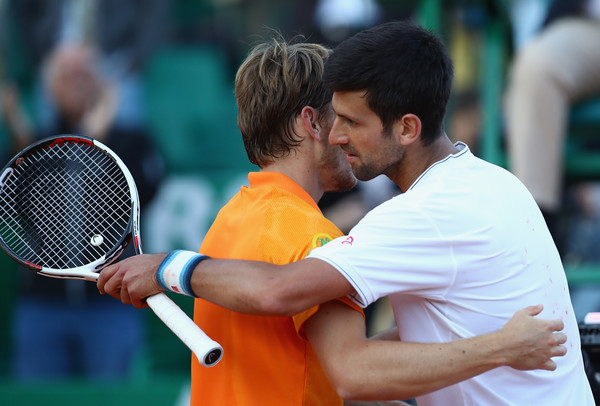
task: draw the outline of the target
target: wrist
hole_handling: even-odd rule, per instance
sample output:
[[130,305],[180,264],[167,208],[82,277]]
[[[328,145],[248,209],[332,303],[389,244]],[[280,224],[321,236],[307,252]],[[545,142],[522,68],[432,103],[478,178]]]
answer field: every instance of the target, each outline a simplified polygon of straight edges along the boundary
[[195,266],[200,262],[210,257],[190,251],[180,250],[176,250],[167,254],[159,266],[156,272],[156,281],[162,289],[194,297],[197,297],[194,292],[191,285],[191,279]]
[[512,351],[511,353],[512,345],[503,334],[501,330],[480,336],[485,342],[485,351],[484,355],[488,364],[493,368],[509,365],[512,360]]

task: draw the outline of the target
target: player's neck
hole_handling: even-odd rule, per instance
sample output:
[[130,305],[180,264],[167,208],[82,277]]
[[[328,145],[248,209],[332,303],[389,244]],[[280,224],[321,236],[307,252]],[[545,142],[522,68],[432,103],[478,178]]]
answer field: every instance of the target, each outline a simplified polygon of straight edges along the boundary
[[308,163],[300,156],[294,155],[293,152],[290,156],[279,159],[275,162],[263,167],[260,171],[279,172],[289,177],[300,186],[312,197],[315,202],[318,202],[323,195],[324,191],[319,181],[318,174],[313,165]]
[[413,184],[416,179],[432,165],[450,155],[458,152],[452,141],[444,134],[430,145],[423,147],[420,143],[416,143],[406,150],[404,157],[395,168],[394,170],[386,174],[390,179],[396,183],[404,193]]

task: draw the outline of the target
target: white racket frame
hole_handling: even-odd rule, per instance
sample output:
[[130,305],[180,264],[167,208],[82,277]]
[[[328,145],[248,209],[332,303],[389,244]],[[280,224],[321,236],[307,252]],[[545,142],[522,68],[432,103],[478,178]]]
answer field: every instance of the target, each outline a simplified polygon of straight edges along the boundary
[[[208,367],[215,366],[223,357],[223,347],[205,334],[199,326],[195,324],[183,310],[164,293],[159,293],[145,299],[149,306],[165,325],[171,329],[182,342],[194,353],[201,365]],[[97,148],[102,150],[116,162],[124,174],[131,192],[132,221],[131,226],[131,238],[137,255],[142,253],[140,233],[140,215],[138,191],[134,180],[129,170],[122,160],[109,148],[99,141],[86,137],[71,135],[63,135],[52,138],[63,139],[67,142],[74,139],[81,139],[92,143]],[[108,258],[104,256],[87,265],[68,269],[55,269],[43,267],[35,271],[42,275],[55,278],[82,279],[96,282],[99,276],[98,271],[118,257],[127,244],[123,244],[123,246],[113,250]],[[39,142],[47,142],[48,138]]]

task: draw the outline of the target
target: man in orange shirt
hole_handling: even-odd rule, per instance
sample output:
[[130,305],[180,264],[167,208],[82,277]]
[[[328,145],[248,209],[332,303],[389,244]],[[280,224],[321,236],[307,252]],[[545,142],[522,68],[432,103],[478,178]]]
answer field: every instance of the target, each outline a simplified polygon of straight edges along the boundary
[[[347,190],[357,183],[340,150],[329,145],[327,136],[334,116],[329,103],[331,95],[321,84],[320,79],[328,51],[321,46],[309,44],[290,45],[274,41],[256,47],[237,71],[235,91],[239,110],[238,121],[250,161],[260,167],[260,172],[249,173],[249,187],[244,187],[222,208],[203,241],[201,250],[219,258],[260,260],[278,264],[285,264],[304,258],[309,250],[343,234],[322,215],[316,203],[325,190]],[[227,354],[215,367],[205,368],[195,360],[192,364],[192,405],[341,405],[341,400],[326,377],[310,344],[298,336],[297,327],[316,310],[309,310],[293,317],[265,317],[240,314],[198,298],[195,302],[194,321],[222,345]]]
[[[194,357],[192,365],[192,405],[277,405],[342,405],[342,398],[404,399],[449,385],[501,365],[522,369],[553,369],[550,357],[564,354],[564,335],[551,333],[562,328],[560,320],[546,321],[530,317],[540,312],[539,308],[528,308],[517,313],[502,330],[490,334],[443,344],[399,343],[396,331],[383,336],[389,340],[370,341],[365,338],[364,317],[353,302],[342,299],[316,306],[292,317],[270,317],[239,314],[197,298],[193,319],[208,335],[223,345],[226,353],[220,363],[211,368],[203,368]],[[236,77],[236,96],[239,110],[238,121],[250,161],[259,166],[261,171],[249,174],[250,186],[242,188],[222,209],[203,242],[201,252],[220,258],[260,260],[278,264],[289,263],[304,258],[311,250],[342,234],[331,222],[324,218],[316,203],[325,191],[350,189],[356,181],[341,150],[329,144],[328,137],[334,118],[330,94],[321,83],[321,76],[329,51],[319,45],[301,43],[290,45],[278,39],[255,47],[241,66]],[[116,292],[123,272],[158,267],[165,255],[141,255],[123,265],[111,266],[102,271],[98,285],[100,290],[121,298]],[[327,364],[335,375],[326,376],[320,364]]]

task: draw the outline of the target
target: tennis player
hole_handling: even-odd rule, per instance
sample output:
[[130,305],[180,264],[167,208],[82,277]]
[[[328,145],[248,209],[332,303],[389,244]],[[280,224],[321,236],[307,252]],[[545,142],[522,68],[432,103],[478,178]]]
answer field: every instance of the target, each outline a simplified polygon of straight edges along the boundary
[[[371,341],[365,338],[364,317],[354,302],[344,298],[304,309],[280,312],[283,317],[266,317],[236,313],[198,298],[195,305],[195,321],[225,348],[226,355],[217,366],[203,369],[194,358],[192,366],[192,404],[215,405],[334,405],[343,403],[340,396],[350,399],[405,399],[446,386],[501,365],[508,365],[518,369],[553,369],[555,364],[550,357],[564,354],[564,335],[551,333],[562,328],[562,322],[533,318],[542,308],[534,307],[521,311],[502,329],[495,333],[444,344],[415,344],[398,342],[398,331],[383,334],[389,340]],[[331,108],[331,93],[320,82],[328,50],[318,45],[301,43],[291,45],[276,39],[255,48],[239,69],[236,79],[236,94],[239,111],[238,121],[250,160],[262,169],[249,175],[250,186],[242,188],[221,211],[204,240],[201,251],[215,257],[245,259],[283,264],[299,260],[341,234],[334,225],[323,217],[316,203],[326,190],[346,190],[357,182],[340,148],[328,144],[328,136],[335,116]],[[151,270],[151,281],[156,284],[154,275],[164,255],[143,255],[127,265],[103,269],[99,283],[100,290],[140,307],[144,306],[132,285],[140,270]],[[174,264],[184,262],[189,272],[202,257],[193,253],[179,251],[171,254],[163,263],[176,270]],[[172,281],[167,270],[159,278],[165,287],[178,286],[177,290],[194,295],[188,284],[180,285],[180,274]],[[265,280],[261,288],[248,294],[248,298],[260,296],[267,301],[277,297],[262,289],[270,284]],[[315,284],[313,280],[295,280],[293,288],[302,291]],[[194,279],[191,288],[200,290],[213,284]],[[240,295],[234,307],[247,310],[246,295]],[[240,274],[231,291],[238,292],[246,279]],[[264,308],[251,310],[255,313],[279,312],[268,305]],[[347,282],[343,284],[347,294],[353,290]],[[224,295],[229,296],[227,286],[220,286]],[[421,341],[438,341],[436,336]],[[327,285],[316,290],[328,291]]]

